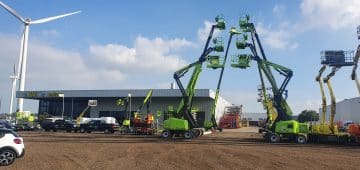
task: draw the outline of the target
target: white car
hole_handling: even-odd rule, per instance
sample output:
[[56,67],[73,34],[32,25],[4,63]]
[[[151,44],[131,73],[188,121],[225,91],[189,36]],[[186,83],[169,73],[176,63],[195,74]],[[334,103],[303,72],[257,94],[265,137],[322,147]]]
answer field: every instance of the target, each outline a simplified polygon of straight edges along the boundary
[[2,128],[0,128],[0,166],[5,166],[10,165],[14,162],[16,158],[20,158],[24,156],[25,152],[25,148],[24,145],[23,140],[17,133],[10,129]]

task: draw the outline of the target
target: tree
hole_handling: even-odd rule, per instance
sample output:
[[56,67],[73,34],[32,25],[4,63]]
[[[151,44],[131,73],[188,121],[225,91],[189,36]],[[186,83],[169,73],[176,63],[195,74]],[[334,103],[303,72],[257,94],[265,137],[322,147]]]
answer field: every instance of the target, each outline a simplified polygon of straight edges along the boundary
[[319,115],[316,111],[312,110],[304,110],[299,114],[298,119],[298,121],[302,123],[305,122],[314,121],[318,121],[319,119]]

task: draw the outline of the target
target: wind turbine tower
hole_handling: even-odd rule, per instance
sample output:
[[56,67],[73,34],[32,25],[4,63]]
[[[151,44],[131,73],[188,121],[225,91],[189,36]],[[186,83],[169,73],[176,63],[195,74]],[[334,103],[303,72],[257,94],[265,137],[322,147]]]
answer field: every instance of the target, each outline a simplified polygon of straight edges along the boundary
[[10,99],[9,114],[12,114],[13,112],[13,104],[15,92],[16,85],[16,81],[18,78],[18,76],[16,74],[15,63],[14,66],[13,75],[9,77],[12,81],[11,95]]
[[[16,85],[16,80],[18,79],[20,80],[19,91],[24,91],[25,88],[26,72],[27,56],[28,42],[29,26],[33,24],[39,24],[52,21],[57,19],[76,14],[82,12],[80,11],[75,12],[46,18],[44,18],[32,21],[31,20],[30,18],[24,18],[21,16],[14,10],[5,4],[1,1],[0,0],[0,5],[4,8],[11,14],[19,20],[24,24],[24,30],[22,34],[21,43],[20,53],[18,71],[17,78],[13,79],[15,80],[15,87]],[[23,98],[18,98],[17,105],[17,111],[22,112],[23,110]]]

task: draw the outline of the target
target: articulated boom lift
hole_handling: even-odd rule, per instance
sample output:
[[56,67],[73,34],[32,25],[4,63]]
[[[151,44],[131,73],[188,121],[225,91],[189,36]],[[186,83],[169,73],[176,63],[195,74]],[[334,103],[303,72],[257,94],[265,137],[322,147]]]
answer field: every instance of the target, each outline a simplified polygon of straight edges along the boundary
[[336,99],[333,90],[330,80],[330,78],[334,76],[336,72],[339,68],[337,67],[332,67],[332,71],[323,79],[324,83],[326,83],[328,87],[329,93],[331,98],[330,119],[330,129],[333,134],[337,133],[337,127],[334,126],[334,119],[336,112]]
[[[249,16],[240,20],[240,26],[244,32],[251,32],[252,43],[246,43],[247,37],[248,36],[244,36],[243,39],[237,42],[238,49],[244,49],[247,47],[249,47],[252,53],[251,55],[247,54],[243,54],[236,57],[234,62],[238,62],[232,65],[235,67],[244,68],[249,67],[250,60],[255,60],[257,63],[261,81],[261,85],[264,98],[266,98],[267,102],[272,103],[276,110],[277,116],[275,121],[286,120],[291,120],[292,112],[283,96],[287,85],[289,82],[293,74],[291,70],[287,68],[277,64],[267,61],[264,51],[261,44],[260,40],[253,23],[249,23]],[[276,71],[281,75],[285,77],[285,78],[280,87],[280,89],[277,84],[274,76],[273,76],[271,68]],[[273,94],[273,99],[269,99],[269,95],[266,95],[266,91],[263,73],[266,77],[271,86]],[[260,52],[259,54],[258,49]]]
[[360,83],[356,73],[356,70],[357,68],[360,55],[360,45],[359,45],[356,52],[354,59],[354,65],[352,70],[351,79],[355,81],[357,89],[358,89],[359,94],[360,96]]
[[[210,33],[206,42],[205,47],[201,55],[198,60],[179,70],[174,73],[174,78],[182,94],[182,99],[176,111],[172,117],[164,121],[164,130],[161,135],[164,139],[175,135],[183,136],[188,139],[201,135],[202,131],[193,116],[191,112],[192,108],[192,102],[195,92],[195,88],[200,74],[202,70],[202,64],[207,61],[210,53],[214,51],[223,52],[224,48],[221,39],[213,39],[215,46],[210,48],[209,45],[213,35],[215,29],[224,30],[225,28],[225,22],[223,18],[219,16],[215,18],[216,24],[212,25]],[[194,69],[186,89],[184,87],[180,79],[182,77],[194,66]]]
[[[232,60],[233,62],[232,67],[244,69],[251,66],[249,65],[252,60],[256,60],[261,82],[261,87],[262,97],[264,98],[263,103],[267,110],[268,117],[267,124],[265,129],[260,129],[259,132],[266,132],[265,137],[272,142],[278,142],[282,137],[290,139],[295,139],[299,143],[305,143],[307,140],[308,125],[292,120],[292,112],[283,95],[286,94],[286,87],[290,80],[293,74],[292,70],[278,64],[273,63],[267,60],[258,35],[255,28],[254,24],[249,22],[249,15],[240,19],[239,25],[243,32],[251,34],[251,43],[246,42],[248,38],[246,34],[237,41],[237,48],[242,49],[249,48],[252,54],[242,54],[237,56]],[[285,78],[279,88],[273,74],[272,73],[273,69]],[[271,86],[273,97],[267,96],[264,79],[265,77]]]
[[326,114],[327,110],[326,98],[323,85],[323,80],[322,75],[326,68],[326,65],[324,64],[319,71],[319,73],[316,77],[316,81],[319,82],[320,89],[322,98],[322,112],[320,121],[320,125],[325,125]]
[[123,113],[126,113],[126,118],[120,122],[120,118],[118,121],[120,125],[121,122],[123,129],[124,127],[124,132],[129,133],[131,131],[130,128],[130,124],[131,118],[130,120],[131,114],[132,113],[127,113],[127,109],[129,104],[129,100],[128,97],[124,97],[126,98],[116,100],[116,105],[119,106],[124,106]]
[[[356,72],[358,64],[358,63],[360,56],[360,46],[359,44],[355,54],[354,59],[354,63],[351,75],[351,79],[355,81],[359,94],[360,96],[360,83],[357,76]],[[357,27],[357,33],[359,41],[360,39],[360,26]]]
[[[339,132],[338,127],[334,124],[334,120],[336,112],[336,100],[334,92],[330,80],[341,67],[346,66],[353,66],[353,60],[352,56],[353,52],[344,51],[340,50],[328,50],[321,52],[321,62],[322,66],[319,71],[318,75],[316,77],[316,81],[318,81],[320,86],[320,90],[322,98],[322,111],[321,115],[320,124],[314,124],[312,127],[310,137],[312,140],[320,142],[321,141],[332,142],[330,141],[338,142],[342,143],[347,141],[348,135],[344,133]],[[323,82],[327,85],[330,96],[331,101],[330,110],[330,116],[329,123],[325,122],[327,109],[326,98],[324,90],[323,84]],[[325,70],[327,66],[331,67],[332,69],[331,71],[326,77],[322,78],[322,74]]]
[[[153,90],[150,90],[145,98],[143,102],[139,107],[134,115],[134,123],[133,121],[134,127],[134,133],[137,134],[143,134],[150,135],[155,134],[157,129],[156,128],[154,122],[154,117],[149,108],[150,108],[151,97],[153,93]],[[146,106],[146,117],[142,116],[141,112],[142,108],[145,104]]]
[[145,113],[150,113],[150,109],[149,111],[151,99],[153,92],[153,90],[149,90],[149,91],[143,102],[138,108],[136,112],[136,113],[140,114],[141,111],[143,106],[146,105],[147,112]]
[[[358,63],[360,56],[360,45],[358,45],[354,58],[353,63],[354,64],[353,67],[351,75],[351,79],[355,81],[357,89],[360,96],[360,85],[356,72],[358,64]],[[350,124],[348,127],[348,131],[351,136],[352,140],[358,143],[360,143],[360,125],[358,124]],[[360,26],[358,26],[357,29],[357,36],[360,41]]]
[[229,49],[233,36],[236,35],[241,34],[240,32],[236,30],[236,27],[232,27],[230,30],[230,33],[225,54],[223,63],[219,65],[220,64],[216,64],[221,62],[218,61],[220,57],[218,56],[209,56],[208,62],[209,61],[208,67],[215,69],[217,68],[221,68],[221,70],[217,86],[214,102],[212,106],[211,113],[211,118],[212,128],[217,130],[222,131],[222,129],[218,127],[215,116],[216,110],[216,106],[220,92],[220,89],[223,75],[228,54]]

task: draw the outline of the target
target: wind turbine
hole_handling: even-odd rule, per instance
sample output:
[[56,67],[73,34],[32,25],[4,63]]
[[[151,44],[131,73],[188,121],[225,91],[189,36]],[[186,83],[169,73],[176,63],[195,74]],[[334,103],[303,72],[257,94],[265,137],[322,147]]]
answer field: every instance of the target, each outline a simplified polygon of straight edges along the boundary
[[[24,91],[25,85],[26,72],[27,56],[28,42],[29,26],[33,24],[39,24],[52,21],[61,18],[76,14],[82,12],[80,11],[75,12],[46,18],[44,18],[32,21],[31,20],[30,18],[24,18],[20,16],[17,12],[5,4],[1,1],[0,0],[0,5],[4,8],[11,14],[19,20],[24,24],[24,32],[22,33],[21,44],[19,62],[17,78],[20,79],[19,91]],[[18,98],[17,107],[17,111],[22,112],[23,110],[23,98]],[[16,85],[16,78],[15,80],[15,87]]]
[[18,78],[18,76],[16,74],[16,67],[14,62],[13,73],[13,75],[9,77],[12,81],[11,95],[10,99],[9,114],[12,114],[13,112],[13,103],[15,91],[16,85],[16,81]]

